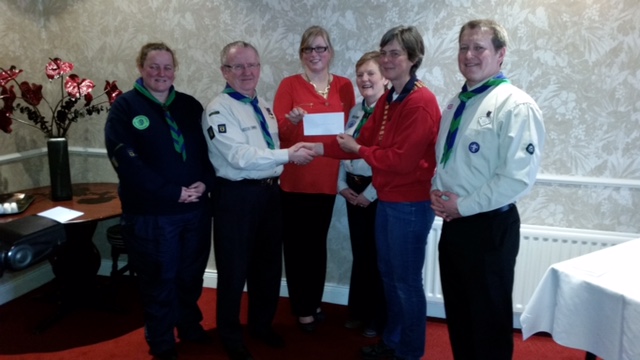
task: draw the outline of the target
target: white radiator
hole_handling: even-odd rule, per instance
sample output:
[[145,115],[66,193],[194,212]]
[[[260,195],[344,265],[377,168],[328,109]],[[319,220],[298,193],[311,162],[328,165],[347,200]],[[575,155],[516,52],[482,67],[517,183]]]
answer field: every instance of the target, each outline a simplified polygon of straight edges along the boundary
[[[550,265],[614,245],[629,240],[640,237],[638,234],[547,227],[541,226],[521,225],[521,242],[516,264],[513,297],[513,305],[515,325],[519,327],[519,317],[544,274]],[[442,224],[441,219],[436,218],[428,239],[426,259],[424,273],[425,291],[428,303],[427,316],[445,318],[444,311],[438,261],[437,245],[440,235]]]

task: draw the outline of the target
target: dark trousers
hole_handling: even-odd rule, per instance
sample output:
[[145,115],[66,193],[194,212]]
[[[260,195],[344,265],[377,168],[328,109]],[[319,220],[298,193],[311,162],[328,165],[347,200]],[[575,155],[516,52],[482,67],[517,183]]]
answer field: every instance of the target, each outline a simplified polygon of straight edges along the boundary
[[515,262],[519,247],[520,218],[516,207],[512,206],[507,210],[502,212],[494,211],[457,219],[450,222],[444,222],[439,247],[439,256],[441,279],[446,315],[453,355],[456,360],[511,360],[513,351],[513,319],[512,296]]
[[203,278],[211,248],[211,214],[206,206],[203,210],[178,215],[156,216],[122,215],[123,236],[128,250],[129,262],[133,270],[138,276],[145,323],[145,336],[152,352],[157,353],[173,348],[175,344],[174,329],[178,329],[178,335],[186,337],[202,329],[200,323],[203,317],[197,302],[202,292]]
[[[348,305],[349,315],[351,319],[362,321],[365,326],[371,327],[380,331],[384,325],[386,317],[386,312],[383,286],[377,263],[377,255],[375,235],[375,220],[378,201],[376,200],[364,208],[346,203],[349,230],[353,261],[351,272]],[[357,193],[361,193],[369,184],[371,180],[361,181],[353,181],[348,175],[347,183],[351,189]]]
[[332,217],[335,195],[296,193],[282,191],[284,227],[283,243],[285,270],[290,301],[294,315],[299,317],[314,315],[321,302],[325,283],[327,254],[327,236]]
[[222,179],[216,182],[217,187],[214,192],[214,242],[216,266],[218,273],[217,296],[217,329],[225,346],[236,346],[242,343],[242,329],[240,323],[240,311],[243,288],[246,281],[248,297],[248,325],[251,330],[262,331],[270,328],[277,309],[282,273],[282,225],[280,192],[278,184],[266,184],[242,181],[234,182]]

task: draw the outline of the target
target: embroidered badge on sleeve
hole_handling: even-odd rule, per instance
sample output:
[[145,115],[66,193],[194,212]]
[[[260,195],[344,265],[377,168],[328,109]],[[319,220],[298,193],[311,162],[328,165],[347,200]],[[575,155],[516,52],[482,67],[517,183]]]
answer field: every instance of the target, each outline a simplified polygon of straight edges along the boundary
[[530,153],[528,154],[533,155],[535,151],[535,146],[531,143],[527,145],[526,149],[527,153]]

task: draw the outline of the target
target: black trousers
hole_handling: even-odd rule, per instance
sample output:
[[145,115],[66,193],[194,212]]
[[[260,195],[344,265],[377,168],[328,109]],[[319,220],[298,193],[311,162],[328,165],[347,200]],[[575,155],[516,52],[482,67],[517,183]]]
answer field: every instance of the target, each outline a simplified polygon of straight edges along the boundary
[[296,193],[282,191],[284,228],[283,233],[283,243],[285,270],[290,301],[293,314],[299,317],[314,315],[321,302],[325,283],[327,256],[327,236],[332,216],[335,199],[335,195]]
[[234,182],[218,178],[213,198],[214,220],[214,244],[216,265],[218,274],[217,295],[217,329],[225,346],[236,346],[242,343],[242,330],[240,322],[240,310],[243,288],[246,281],[248,296],[248,325],[251,330],[260,331],[270,328],[277,309],[282,271],[282,224],[280,190],[277,182],[269,184],[256,181],[242,181]]
[[439,244],[439,260],[446,315],[453,355],[456,360],[511,360],[513,352],[513,321],[512,296],[515,262],[519,247],[520,218],[516,206],[512,205],[508,209],[478,214],[444,223]]
[[208,207],[202,206],[203,209],[176,215],[137,215],[123,214],[121,219],[123,235],[129,254],[129,261],[139,280],[141,299],[143,305],[145,325],[145,337],[152,353],[156,354],[175,347],[175,328],[180,337],[188,337],[203,330],[200,323],[203,318],[197,302],[202,292],[203,278],[211,247],[211,215]]
[[[377,263],[377,254],[375,236],[375,221],[378,202],[377,200],[363,208],[346,202],[351,247],[353,260],[351,272],[348,305],[349,315],[351,319],[362,321],[365,326],[371,327],[381,331],[386,321],[386,310],[383,286]],[[359,194],[364,191],[371,181],[371,177],[352,176],[347,173],[347,184],[349,188]]]

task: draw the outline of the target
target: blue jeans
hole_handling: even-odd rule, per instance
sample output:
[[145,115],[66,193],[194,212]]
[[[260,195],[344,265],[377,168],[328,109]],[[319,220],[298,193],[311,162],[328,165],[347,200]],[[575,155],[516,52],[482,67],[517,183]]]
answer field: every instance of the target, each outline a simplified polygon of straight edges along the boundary
[[396,351],[396,355],[410,359],[418,359],[423,356],[426,336],[426,297],[424,292],[422,272],[425,259],[427,238],[435,217],[430,201],[396,203],[379,201],[376,217],[376,241],[378,253],[378,264],[382,279],[387,303],[388,322],[383,334],[383,341]]

